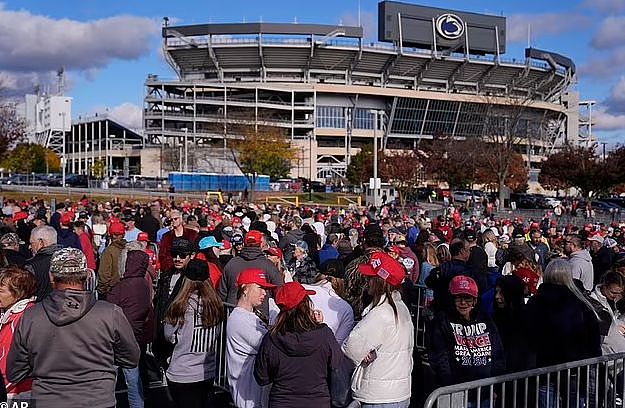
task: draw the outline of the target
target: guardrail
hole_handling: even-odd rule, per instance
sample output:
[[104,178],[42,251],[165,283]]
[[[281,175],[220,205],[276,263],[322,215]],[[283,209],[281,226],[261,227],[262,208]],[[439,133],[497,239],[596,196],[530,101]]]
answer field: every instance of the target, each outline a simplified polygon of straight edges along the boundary
[[469,408],[518,407],[573,408],[600,407],[605,408],[622,406],[622,399],[625,394],[625,384],[623,380],[623,369],[625,361],[625,353],[611,355],[530,370],[438,388],[431,393],[424,404],[424,408]]

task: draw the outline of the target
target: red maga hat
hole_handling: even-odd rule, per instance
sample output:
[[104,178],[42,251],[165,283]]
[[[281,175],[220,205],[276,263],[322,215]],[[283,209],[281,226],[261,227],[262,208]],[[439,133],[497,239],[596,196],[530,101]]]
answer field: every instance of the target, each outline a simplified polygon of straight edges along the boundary
[[307,290],[298,282],[295,281],[286,283],[277,289],[275,296],[275,301],[282,311],[287,311],[296,308],[307,296],[316,294],[316,292],[312,290]]
[[271,289],[277,287],[277,286],[270,283],[266,280],[265,272],[261,269],[255,268],[247,269],[240,273],[237,279],[237,286],[241,286],[245,284],[256,284],[263,288],[267,289]]
[[384,252],[374,252],[371,257],[368,263],[362,264],[359,267],[360,273],[366,276],[376,276],[386,281],[392,286],[399,286],[403,281],[406,275],[406,270],[400,263]]

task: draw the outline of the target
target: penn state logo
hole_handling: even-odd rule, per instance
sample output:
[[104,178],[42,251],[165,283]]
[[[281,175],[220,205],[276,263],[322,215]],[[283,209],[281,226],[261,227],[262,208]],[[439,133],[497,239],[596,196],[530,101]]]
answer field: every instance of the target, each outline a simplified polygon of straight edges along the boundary
[[437,18],[435,23],[438,34],[444,38],[450,40],[454,40],[460,38],[464,33],[465,27],[463,22],[461,18],[454,14],[448,13],[441,15]]

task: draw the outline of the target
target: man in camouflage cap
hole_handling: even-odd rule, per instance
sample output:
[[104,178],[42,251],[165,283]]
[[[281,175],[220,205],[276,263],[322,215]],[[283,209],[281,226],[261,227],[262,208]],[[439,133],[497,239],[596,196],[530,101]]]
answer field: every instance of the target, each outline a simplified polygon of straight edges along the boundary
[[12,232],[10,232],[5,234],[0,237],[0,246],[3,251],[6,265],[16,265],[20,267],[24,266],[26,262],[27,258],[24,254],[20,252],[20,240],[17,234]]
[[18,382],[25,378],[33,378],[32,397],[39,404],[48,408],[63,408],[71,406],[100,407],[115,406],[116,367],[133,368],[138,365],[140,353],[132,328],[119,307],[108,302],[96,300],[95,293],[84,290],[91,271],[86,266],[86,260],[81,251],[73,248],[66,248],[54,252],[50,264],[49,274],[53,289],[51,293],[40,302],[25,311],[13,338],[13,343],[8,356],[8,379],[12,382]]

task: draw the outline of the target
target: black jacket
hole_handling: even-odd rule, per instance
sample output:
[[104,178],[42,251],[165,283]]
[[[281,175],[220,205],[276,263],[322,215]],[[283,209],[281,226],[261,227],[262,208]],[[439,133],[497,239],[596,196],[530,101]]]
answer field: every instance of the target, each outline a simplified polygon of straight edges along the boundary
[[55,244],[43,248],[35,255],[26,262],[25,268],[35,275],[38,284],[37,293],[37,301],[40,301],[49,295],[52,290],[49,275],[51,258],[54,252],[61,248]]
[[156,235],[157,231],[161,228],[159,220],[154,217],[149,213],[146,213],[143,217],[138,220],[137,226],[140,230],[147,233],[149,238],[150,242],[156,242]]
[[7,248],[6,248],[2,250],[8,265],[15,265],[20,267],[24,266],[27,260],[27,257],[22,254],[21,252],[12,250]]
[[565,286],[548,283],[544,283],[539,286],[537,294],[530,298],[527,304],[529,327],[529,346],[536,356],[536,366],[542,367],[601,356],[601,341],[598,320],[594,313]]
[[492,320],[480,312],[476,312],[470,321],[465,321],[454,311],[438,312],[430,324],[430,328],[426,331],[430,365],[435,372],[438,386],[443,386],[496,376],[505,372],[505,355],[498,331]]
[[255,361],[254,376],[260,386],[272,384],[269,399],[269,407],[330,408],[329,373],[332,369],[339,369],[343,361],[344,357],[338,344],[330,328],[323,323],[319,328],[305,333],[289,333],[282,335],[273,335],[269,333],[265,335],[261,344]]
[[602,277],[612,266],[614,262],[615,254],[612,249],[602,246],[597,253],[591,253],[593,268],[593,282],[596,286],[596,284],[600,283]]
[[82,251],[82,247],[78,236],[73,230],[65,228],[61,228],[58,232],[58,237],[57,242],[61,248],[74,248],[78,249]]
[[[249,268],[257,268],[263,270],[265,273],[267,281],[275,285],[281,286],[284,282],[280,273],[276,267],[265,255],[259,247],[245,246],[239,254],[230,260],[224,268],[223,273],[218,286],[218,293],[223,301],[232,304],[237,304],[237,289],[236,281],[240,273]],[[266,297],[260,309],[268,317],[268,297]]]
[[477,283],[480,296],[484,293],[487,287],[487,280],[485,275],[475,273],[466,263],[456,259],[452,259],[451,261],[443,263],[439,267],[432,270],[425,282],[428,287],[434,290],[434,299],[432,304],[432,308],[437,311],[446,311],[452,304],[449,292],[449,284],[453,277],[463,275],[473,278]]

